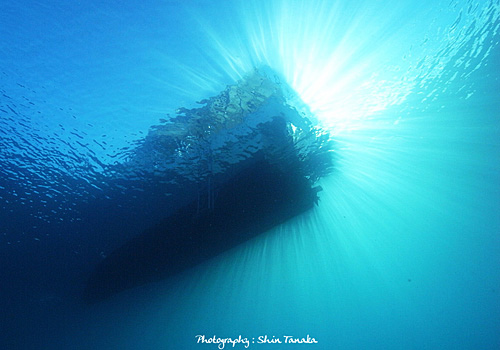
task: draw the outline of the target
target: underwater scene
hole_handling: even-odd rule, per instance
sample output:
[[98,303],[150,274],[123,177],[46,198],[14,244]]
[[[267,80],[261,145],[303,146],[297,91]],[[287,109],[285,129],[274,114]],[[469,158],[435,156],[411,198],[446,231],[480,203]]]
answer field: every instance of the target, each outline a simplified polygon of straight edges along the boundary
[[392,1],[356,0],[242,0],[0,1],[0,349],[107,349],[500,349],[500,0]]

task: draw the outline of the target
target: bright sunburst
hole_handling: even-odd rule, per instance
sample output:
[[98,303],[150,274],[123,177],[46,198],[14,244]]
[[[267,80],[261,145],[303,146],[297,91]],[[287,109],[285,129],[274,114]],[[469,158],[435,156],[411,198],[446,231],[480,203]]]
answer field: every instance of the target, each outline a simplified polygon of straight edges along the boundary
[[361,1],[353,2],[312,0],[272,1],[242,1],[234,8],[228,8],[225,16],[234,19],[230,22],[219,23],[207,14],[188,10],[197,21],[210,48],[204,51],[214,70],[208,73],[189,68],[189,72],[200,84],[213,85],[214,77],[227,76],[234,80],[239,79],[254,67],[265,64],[282,74],[316,115],[322,125],[338,135],[346,131],[366,128],[366,120],[376,112],[403,101],[419,82],[427,78],[439,75],[443,65],[459,50],[461,42],[465,41],[464,31],[473,24],[461,15],[467,4],[458,1],[452,6],[444,6],[440,3],[430,7],[424,7],[418,2],[401,2],[397,4],[385,2]]

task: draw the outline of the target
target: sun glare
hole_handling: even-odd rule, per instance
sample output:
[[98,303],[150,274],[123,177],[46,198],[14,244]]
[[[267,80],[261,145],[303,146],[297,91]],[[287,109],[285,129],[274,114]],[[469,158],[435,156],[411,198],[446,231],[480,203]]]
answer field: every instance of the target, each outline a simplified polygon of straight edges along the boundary
[[[273,1],[240,1],[235,8],[226,8],[232,22],[218,23],[205,14],[188,8],[190,14],[198,24],[206,45],[202,50],[212,63],[213,72],[202,71],[199,75],[208,87],[214,83],[209,77],[225,76],[233,81],[240,79],[255,67],[266,65],[282,75],[316,116],[322,126],[335,135],[350,131],[374,126],[373,120],[367,126],[365,121],[375,113],[402,102],[424,78],[439,75],[444,62],[450,59],[452,52],[448,50],[461,37],[449,28],[456,20],[460,6],[449,6],[423,7],[411,2],[403,2],[396,5],[362,0],[350,3],[315,0],[277,0]],[[461,46],[454,45],[456,51]],[[433,55],[436,61],[429,60]],[[399,122],[395,117],[394,124]]]
[[361,120],[371,114],[403,99],[411,89],[411,84],[394,83],[385,76],[387,65],[394,61],[394,56],[402,56],[407,47],[399,47],[388,50],[386,39],[393,35],[385,29],[398,17],[386,18],[387,23],[374,22],[370,17],[369,7],[363,6],[362,13],[357,6],[341,7],[340,3],[333,7],[323,1],[274,1],[261,3],[241,4],[240,10],[233,23],[225,25],[226,32],[204,21],[202,15],[196,15],[198,21],[211,45],[211,55],[215,54],[221,59],[213,59],[220,65],[216,69],[225,71],[225,75],[237,80],[253,67],[265,64],[281,74],[294,89],[317,117],[321,124],[335,134],[358,127]]

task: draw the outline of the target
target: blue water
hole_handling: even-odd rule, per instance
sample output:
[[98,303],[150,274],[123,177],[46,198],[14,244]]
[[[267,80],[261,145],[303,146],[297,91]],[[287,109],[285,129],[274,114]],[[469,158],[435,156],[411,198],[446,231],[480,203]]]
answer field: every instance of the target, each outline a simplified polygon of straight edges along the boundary
[[[34,1],[0,2],[0,349],[216,349],[218,345],[197,343],[196,336],[256,339],[248,348],[267,349],[305,347],[319,349],[500,349],[500,79],[500,1],[400,1],[396,2],[303,0],[241,1]],[[195,107],[198,100],[214,96],[262,63],[280,73],[316,115],[318,125],[329,130],[335,142],[335,172],[319,181],[323,189],[318,207],[180,276],[131,290],[93,307],[82,303],[79,296],[92,269],[115,248],[163,217],[171,202],[158,183],[108,172],[109,166],[123,164],[151,126],[172,115],[178,107]],[[317,345],[258,344],[259,335],[283,340],[285,335],[316,338]]]

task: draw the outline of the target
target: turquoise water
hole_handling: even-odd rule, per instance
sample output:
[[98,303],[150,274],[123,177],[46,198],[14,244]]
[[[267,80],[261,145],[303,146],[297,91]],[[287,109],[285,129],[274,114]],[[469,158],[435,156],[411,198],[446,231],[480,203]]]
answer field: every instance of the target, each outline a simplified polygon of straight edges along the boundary
[[[197,343],[197,335],[220,338],[249,338],[249,348],[266,349],[303,347],[324,349],[500,349],[500,195],[499,48],[500,6],[498,1],[389,2],[297,1],[176,1],[56,3],[21,2],[0,4],[0,90],[0,241],[2,330],[0,340],[10,349],[216,349],[218,345]],[[196,106],[195,101],[215,95],[259,64],[266,64],[282,74],[336,141],[334,173],[319,181],[323,189],[318,207],[176,278],[134,289],[96,306],[83,305],[78,298],[89,271],[118,245],[160,218],[164,201],[138,183],[117,195],[102,173],[107,165],[123,162],[136,142],[146,135],[149,127],[182,106]],[[318,344],[259,344],[258,336],[284,340],[285,335],[316,338]]]

